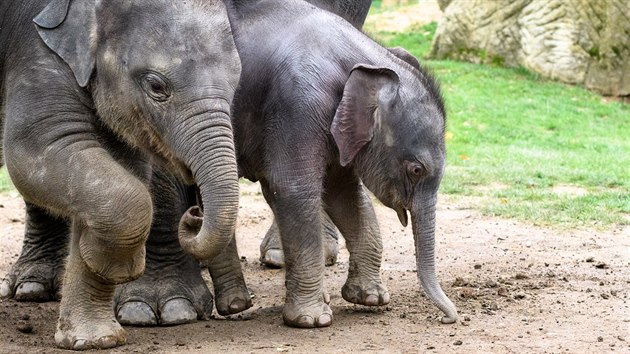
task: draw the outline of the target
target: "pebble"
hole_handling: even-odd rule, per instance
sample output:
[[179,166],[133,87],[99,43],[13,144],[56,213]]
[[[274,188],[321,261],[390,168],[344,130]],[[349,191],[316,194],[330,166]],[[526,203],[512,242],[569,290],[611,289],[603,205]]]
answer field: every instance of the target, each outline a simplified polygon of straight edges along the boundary
[[16,327],[18,331],[19,331],[22,333],[29,334],[33,332],[33,328],[31,324],[29,323],[18,323]]
[[458,346],[463,344],[464,343],[460,340],[458,340],[453,343],[453,344]]

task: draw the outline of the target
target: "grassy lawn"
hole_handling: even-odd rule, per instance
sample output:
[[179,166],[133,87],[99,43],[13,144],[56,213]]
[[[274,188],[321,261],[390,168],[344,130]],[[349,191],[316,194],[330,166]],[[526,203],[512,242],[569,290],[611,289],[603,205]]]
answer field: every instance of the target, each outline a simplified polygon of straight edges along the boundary
[[[630,105],[607,100],[596,94],[575,86],[569,86],[544,80],[522,69],[511,69],[447,61],[432,61],[422,60],[423,64],[432,70],[441,83],[448,110],[448,127],[446,136],[448,151],[448,166],[441,190],[444,194],[478,198],[477,206],[486,214],[520,219],[537,224],[566,228],[577,227],[609,228],[618,225],[630,225]],[[402,46],[421,59],[428,51],[437,24],[417,25],[405,34],[378,31],[368,16],[367,30],[386,46]],[[9,191],[12,187],[4,168],[0,172],[0,191]]]
[[[448,152],[448,165],[441,192],[451,195],[480,197],[479,208],[487,214],[516,218],[538,224],[565,227],[588,227],[603,228],[630,224],[630,105],[614,102],[581,88],[544,80],[524,70],[446,61],[420,60],[439,78],[447,105],[448,125],[446,136]],[[422,26],[417,25],[405,34],[371,30],[372,35],[386,46],[402,46],[421,59],[428,52],[436,23]]]

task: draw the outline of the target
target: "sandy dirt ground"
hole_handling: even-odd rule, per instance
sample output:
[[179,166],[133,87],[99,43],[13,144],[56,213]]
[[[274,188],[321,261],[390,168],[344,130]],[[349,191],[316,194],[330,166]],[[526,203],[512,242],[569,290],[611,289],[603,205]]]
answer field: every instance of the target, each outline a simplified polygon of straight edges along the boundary
[[[459,309],[460,321],[451,326],[438,323],[439,312],[422,293],[417,279],[411,230],[400,225],[394,212],[380,205],[375,205],[384,241],[382,276],[391,293],[391,302],[387,306],[371,308],[349,304],[339,295],[347,273],[348,251],[342,246],[338,263],[326,269],[325,284],[331,295],[334,321],[331,327],[319,329],[295,329],[284,326],[281,317],[284,292],[284,270],[264,268],[258,261],[260,240],[271,223],[271,214],[256,184],[243,186],[237,241],[247,282],[255,295],[253,307],[242,314],[228,318],[217,316],[209,321],[173,327],[127,328],[128,345],[103,353],[205,353],[216,352],[239,353],[347,353],[364,352],[387,353],[588,353],[616,352],[630,353],[630,228],[615,228],[604,232],[587,230],[561,231],[533,226],[515,221],[482,216],[475,210],[478,200],[440,198],[437,221],[437,265],[443,288]],[[6,299],[0,302],[0,353],[59,353],[53,339],[58,312],[58,303],[20,303]],[[6,274],[19,255],[24,225],[23,205],[17,194],[1,194],[0,202],[0,277]],[[404,30],[415,22],[427,22],[438,19],[440,14],[435,1],[422,1],[420,7],[405,10],[409,16],[393,18],[387,13],[373,20],[390,29]]]
[[[340,293],[348,267],[348,251],[342,246],[338,263],[326,269],[325,284],[331,295],[334,321],[331,327],[319,329],[296,329],[283,326],[281,315],[284,293],[283,270],[264,268],[258,261],[260,240],[271,223],[271,214],[256,184],[243,185],[237,239],[246,280],[255,295],[253,307],[242,314],[226,318],[218,316],[208,321],[173,327],[128,328],[128,345],[107,352],[170,353],[218,352],[249,353],[351,353],[360,351],[390,353],[426,352],[499,353],[575,353],[630,352],[630,230],[626,227],[605,232],[582,230],[563,232],[532,226],[514,221],[482,216],[474,210],[474,200],[440,198],[438,211],[436,252],[439,275],[443,288],[459,309],[461,320],[451,326],[438,323],[440,313],[424,296],[417,280],[411,230],[400,225],[394,212],[375,202],[384,242],[382,276],[391,293],[391,302],[387,306],[372,308],[350,304],[342,299]],[[7,299],[0,302],[0,353],[52,353],[61,351],[55,348],[53,339],[59,303],[20,303]],[[17,258],[20,251],[24,222],[22,203],[17,195],[0,194],[0,228],[2,235],[0,246],[0,276],[5,274]],[[24,333],[19,330],[31,326],[32,333]]]

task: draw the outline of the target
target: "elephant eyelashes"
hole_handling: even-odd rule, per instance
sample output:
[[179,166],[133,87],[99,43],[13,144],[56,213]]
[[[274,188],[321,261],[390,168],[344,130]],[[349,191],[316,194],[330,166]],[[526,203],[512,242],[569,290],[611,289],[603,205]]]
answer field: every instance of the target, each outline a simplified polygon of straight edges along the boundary
[[168,82],[168,80],[161,75],[157,73],[153,72],[146,72],[141,75],[139,79],[139,83],[143,90],[149,97],[155,101],[162,102],[168,100],[171,95],[171,87]]

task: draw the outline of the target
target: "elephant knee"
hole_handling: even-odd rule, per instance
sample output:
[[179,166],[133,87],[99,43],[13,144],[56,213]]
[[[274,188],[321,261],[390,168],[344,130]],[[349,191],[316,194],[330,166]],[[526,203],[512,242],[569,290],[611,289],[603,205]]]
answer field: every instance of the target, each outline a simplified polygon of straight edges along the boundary
[[121,283],[138,278],[144,270],[145,258],[145,245],[151,226],[153,212],[152,207],[151,197],[145,186],[138,182],[125,188],[119,187],[115,192],[105,196],[103,201],[97,204],[91,213],[81,217],[76,230],[80,236],[79,245],[81,256],[90,270],[111,283]]

